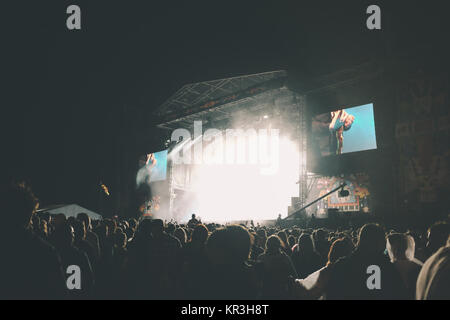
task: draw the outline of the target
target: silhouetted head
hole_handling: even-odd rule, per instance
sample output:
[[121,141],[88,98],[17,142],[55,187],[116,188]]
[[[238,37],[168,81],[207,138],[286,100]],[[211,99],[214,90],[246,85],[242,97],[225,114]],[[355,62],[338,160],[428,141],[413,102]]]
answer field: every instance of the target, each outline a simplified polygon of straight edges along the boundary
[[326,264],[330,264],[335,262],[340,258],[345,257],[351,254],[354,248],[352,243],[350,239],[346,238],[339,238],[333,242],[330,248],[328,255],[328,263]]
[[57,229],[61,226],[67,222],[67,220],[65,215],[61,213],[57,214],[53,217],[53,224],[55,228],[56,229]]
[[296,243],[296,238],[292,235],[291,234],[288,238],[288,244],[289,248],[295,247],[294,246]]
[[74,238],[74,232],[72,226],[66,222],[59,226],[57,230],[56,229],[54,234],[55,238],[55,242],[56,246],[60,247],[64,247],[71,246],[73,242]]
[[92,229],[91,220],[89,216],[85,213],[80,213],[77,215],[77,219],[83,222],[85,226],[86,230],[90,230]]
[[391,233],[387,238],[387,243],[386,248],[387,246],[389,256],[392,261],[409,259],[410,260],[414,258],[414,252],[415,244],[414,239],[410,236],[405,234],[399,233]]
[[328,233],[328,232],[323,229],[319,229],[315,231],[315,240],[319,242],[327,241]]
[[34,195],[30,188],[23,184],[15,184],[2,188],[1,197],[1,205],[3,213],[2,219],[5,224],[6,228],[11,228],[15,229],[20,228],[29,228],[31,218],[36,211],[39,203],[37,198]]
[[138,228],[138,230],[137,231],[139,236],[148,237],[152,236],[151,235],[151,230],[152,220],[148,219],[144,219],[139,223]]
[[118,229],[114,235],[114,243],[117,247],[124,248],[126,247],[127,241],[127,237],[126,235],[123,231],[119,230]]
[[47,221],[42,219],[40,222],[40,229],[43,235],[48,236],[48,228]]
[[301,234],[298,240],[298,250],[304,254],[309,254],[314,252],[314,245],[313,240],[311,235],[306,233],[302,233],[304,234]]
[[70,217],[67,217],[66,222],[67,220],[67,223],[73,227],[74,224],[76,220],[76,218],[72,216],[68,216]]
[[439,249],[441,247],[445,246],[448,238],[450,234],[450,225],[445,222],[437,222],[430,227],[428,231],[428,241],[427,246],[431,251],[433,253]]
[[377,224],[371,223],[363,226],[360,231],[358,237],[357,252],[365,254],[382,254],[386,248],[386,240],[385,233],[382,227]]
[[210,256],[212,262],[217,265],[239,265],[244,263],[249,257],[252,240],[248,231],[245,227],[237,225],[232,225],[225,228],[214,231],[209,238],[207,244],[208,255]]
[[106,219],[105,218],[104,223],[108,228],[108,235],[111,234],[111,235],[114,234],[117,228],[117,224],[115,220],[111,219]]
[[274,235],[273,235],[269,237],[266,242],[266,253],[272,254],[277,253],[279,252],[282,246],[282,242],[280,238],[278,236]]
[[156,220],[152,220],[151,227],[151,232],[152,236],[157,237],[163,234],[164,230],[164,224],[163,220],[159,219],[154,219]]
[[205,244],[208,238],[209,233],[207,227],[205,226],[206,225],[200,224],[196,226],[195,226],[192,233],[191,240],[193,242],[204,244]]
[[38,232],[40,227],[40,218],[35,214],[33,214],[31,218],[31,224],[33,231]]
[[84,240],[86,237],[86,231],[85,226],[83,222],[79,220],[75,220],[74,222],[73,220],[72,227],[73,227],[75,240]]
[[279,231],[277,234],[277,235],[281,241],[281,246],[284,247],[285,247],[285,246],[287,242],[287,235],[285,231]]
[[108,226],[106,224],[102,223],[98,223],[96,227],[95,228],[95,233],[98,235],[99,239],[99,240],[104,239],[108,236]]
[[256,233],[257,244],[262,247],[264,246],[267,238],[267,234],[265,229],[258,229]]
[[173,232],[173,236],[177,238],[183,246],[185,244],[187,240],[187,236],[185,230],[182,228],[178,228]]
[[133,218],[129,219],[128,221],[130,228],[131,228],[135,229],[137,225],[137,221]]
[[176,229],[176,227],[173,223],[169,223],[167,226],[166,231],[167,229],[167,233],[172,234],[173,234]]

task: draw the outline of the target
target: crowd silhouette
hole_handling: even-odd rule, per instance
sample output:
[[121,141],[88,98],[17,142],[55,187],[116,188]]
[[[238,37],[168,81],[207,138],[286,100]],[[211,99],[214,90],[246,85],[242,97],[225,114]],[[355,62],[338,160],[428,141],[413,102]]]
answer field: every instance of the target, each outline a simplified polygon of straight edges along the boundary
[[[36,214],[38,201],[28,186],[17,184],[3,188],[1,195],[3,228],[1,232],[0,299],[272,299],[403,299],[407,300],[450,299],[450,225],[446,222],[437,222],[425,230],[392,230],[375,223],[349,228],[311,228],[271,226],[203,224],[194,216],[188,224],[167,223],[158,219],[116,219],[92,220],[85,212],[68,218],[64,215]],[[68,268],[75,265],[80,268],[81,288],[72,289],[67,286]],[[374,265],[381,277],[373,289],[368,283]]]

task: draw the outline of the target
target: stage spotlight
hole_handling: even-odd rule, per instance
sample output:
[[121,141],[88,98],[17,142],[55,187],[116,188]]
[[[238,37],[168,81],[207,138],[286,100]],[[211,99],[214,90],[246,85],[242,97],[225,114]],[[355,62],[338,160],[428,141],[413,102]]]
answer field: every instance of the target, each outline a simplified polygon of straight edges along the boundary
[[245,153],[240,163],[238,159],[238,143],[234,144],[211,144],[210,154],[222,154],[227,163],[216,165],[199,165],[194,167],[191,174],[192,180],[192,191],[195,195],[194,210],[207,221],[221,222],[243,220],[261,220],[272,219],[274,212],[283,212],[290,205],[292,197],[298,196],[298,187],[295,183],[299,176],[299,155],[296,143],[284,137],[280,137],[276,155],[279,162],[278,170],[273,174],[268,175],[261,173],[261,169],[266,167],[266,164],[253,163],[248,154],[251,150],[258,150],[261,157],[269,157],[270,153],[268,150],[259,150],[259,139],[247,139],[242,149]]

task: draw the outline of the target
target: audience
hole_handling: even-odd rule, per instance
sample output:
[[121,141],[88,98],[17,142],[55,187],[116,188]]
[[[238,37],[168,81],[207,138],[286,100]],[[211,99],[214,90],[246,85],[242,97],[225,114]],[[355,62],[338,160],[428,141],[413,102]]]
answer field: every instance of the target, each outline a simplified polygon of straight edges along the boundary
[[[448,222],[433,223],[426,234],[416,229],[401,233],[391,227],[387,233],[380,224],[366,224],[361,227],[333,228],[303,228],[297,225],[289,227],[278,225],[270,227],[252,223],[243,225],[202,224],[194,215],[186,225],[175,222],[166,223],[158,219],[115,219],[93,220],[85,213],[79,213],[75,218],[62,215],[36,214],[38,201],[29,188],[21,183],[3,188],[1,195],[4,227],[0,233],[2,260],[0,267],[0,299],[76,299],[83,298],[102,299],[109,298],[132,299],[324,299],[450,299],[450,232]],[[81,289],[70,289],[68,283],[73,273],[73,266],[79,267],[81,274]]]

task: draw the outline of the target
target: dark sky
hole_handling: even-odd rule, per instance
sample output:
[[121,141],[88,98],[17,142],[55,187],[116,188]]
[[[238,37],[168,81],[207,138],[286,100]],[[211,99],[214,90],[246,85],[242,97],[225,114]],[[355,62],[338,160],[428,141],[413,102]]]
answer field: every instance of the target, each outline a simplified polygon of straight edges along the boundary
[[[307,82],[312,76],[327,73],[371,58],[388,56],[398,51],[410,50],[419,59],[429,59],[432,53],[443,57],[446,29],[444,1],[376,1],[382,8],[382,31],[370,32],[365,27],[365,9],[373,2],[359,0],[337,1],[273,1],[269,2],[231,1],[134,1],[76,0],[22,1],[16,0],[4,10],[3,31],[6,35],[6,70],[3,74],[7,84],[3,99],[2,135],[5,139],[3,157],[7,176],[26,177],[46,203],[83,201],[99,178],[107,180],[113,170],[114,141],[136,123],[140,126],[151,125],[153,118],[134,120],[136,114],[153,110],[184,84],[244,74],[286,69]],[[82,31],[67,31],[65,24],[68,4],[78,4],[82,11]]]

